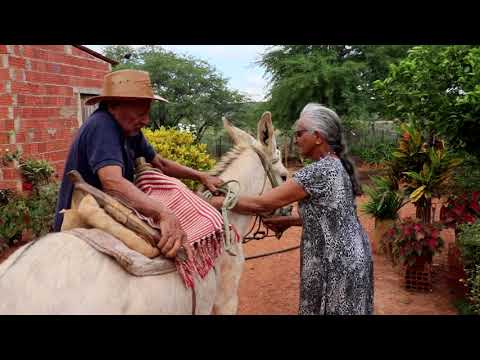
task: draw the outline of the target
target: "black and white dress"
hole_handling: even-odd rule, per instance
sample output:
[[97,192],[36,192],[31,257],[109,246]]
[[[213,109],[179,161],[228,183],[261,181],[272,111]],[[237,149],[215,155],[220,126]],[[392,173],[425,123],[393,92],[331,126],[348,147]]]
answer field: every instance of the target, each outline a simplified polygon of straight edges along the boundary
[[293,178],[310,196],[299,202],[299,212],[303,222],[303,230],[301,248],[301,277],[299,314],[349,314],[356,315],[373,313],[373,264],[369,240],[357,217],[355,201],[349,176],[339,159],[331,156],[327,156],[298,171]]

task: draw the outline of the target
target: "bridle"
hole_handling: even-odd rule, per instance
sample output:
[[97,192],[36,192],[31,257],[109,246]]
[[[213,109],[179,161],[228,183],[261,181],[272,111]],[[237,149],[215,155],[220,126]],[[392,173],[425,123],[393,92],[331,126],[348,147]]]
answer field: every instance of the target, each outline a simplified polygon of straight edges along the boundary
[[[272,166],[280,161],[280,157],[276,157],[270,163],[267,159],[264,153],[254,145],[251,145],[251,147],[259,157],[265,172],[265,176],[263,185],[262,189],[258,195],[260,195],[264,193],[267,178],[269,179],[272,186],[272,188],[278,187],[279,184],[273,173],[273,168]],[[267,231],[260,230],[263,224],[262,218],[265,216],[257,215],[251,228],[243,238],[243,243],[246,243],[252,240],[260,240],[267,237],[275,237],[280,240],[283,232],[276,233],[273,235],[269,235],[269,231],[268,227],[264,226],[267,230]],[[273,214],[280,215],[287,215],[291,213],[293,207],[291,206],[276,210]],[[253,231],[253,235],[249,235],[252,233]],[[254,231],[255,226],[256,230]]]

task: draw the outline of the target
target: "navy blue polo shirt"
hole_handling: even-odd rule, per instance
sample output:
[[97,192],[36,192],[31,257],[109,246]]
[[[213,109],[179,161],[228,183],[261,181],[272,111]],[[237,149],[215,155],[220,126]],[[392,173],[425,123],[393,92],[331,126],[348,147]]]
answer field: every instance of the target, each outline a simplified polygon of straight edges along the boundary
[[133,182],[134,178],[135,161],[136,157],[144,157],[149,162],[154,158],[155,152],[142,133],[128,137],[124,135],[119,125],[114,118],[107,110],[100,108],[95,111],[80,128],[71,146],[65,166],[64,174],[59,193],[55,218],[54,231],[60,231],[64,216],[59,211],[70,208],[73,191],[73,185],[66,175],[70,171],[76,169],[87,183],[97,188],[102,189],[101,183],[96,171],[107,165],[119,165],[122,169],[123,177]]

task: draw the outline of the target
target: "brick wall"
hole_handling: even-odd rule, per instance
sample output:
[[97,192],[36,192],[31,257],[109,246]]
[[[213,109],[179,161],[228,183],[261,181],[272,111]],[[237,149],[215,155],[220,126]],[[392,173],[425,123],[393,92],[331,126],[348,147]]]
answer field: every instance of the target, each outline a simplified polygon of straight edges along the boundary
[[[54,166],[59,177],[63,174],[64,164],[71,141],[80,124],[79,93],[100,93],[104,74],[112,70],[110,64],[70,45],[0,45],[0,158],[8,151],[21,150],[26,157],[34,157],[50,161]],[[0,189],[10,188],[21,190],[20,172],[13,167],[0,166]]]

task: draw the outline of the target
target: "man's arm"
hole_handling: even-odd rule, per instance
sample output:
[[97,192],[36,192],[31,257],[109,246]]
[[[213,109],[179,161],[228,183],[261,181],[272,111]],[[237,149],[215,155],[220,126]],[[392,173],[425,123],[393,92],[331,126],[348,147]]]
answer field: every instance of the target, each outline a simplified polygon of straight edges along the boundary
[[183,179],[188,179],[195,180],[200,182],[204,185],[210,190],[214,192],[223,182],[220,178],[213,176],[207,174],[207,173],[196,170],[190,168],[167,159],[162,158],[160,155],[156,154],[154,158],[151,162],[153,166],[161,170],[165,175],[176,178]]
[[[122,176],[122,170],[120,166],[112,165],[100,168],[97,172],[104,191],[116,196],[127,202],[128,205],[134,208],[146,216],[151,218],[160,225],[161,237],[158,241],[157,246],[166,257],[174,257],[181,245],[185,245],[186,241],[186,235],[175,215],[166,207],[158,201],[153,201],[133,184]],[[191,259],[191,250],[185,246],[187,254]]]

